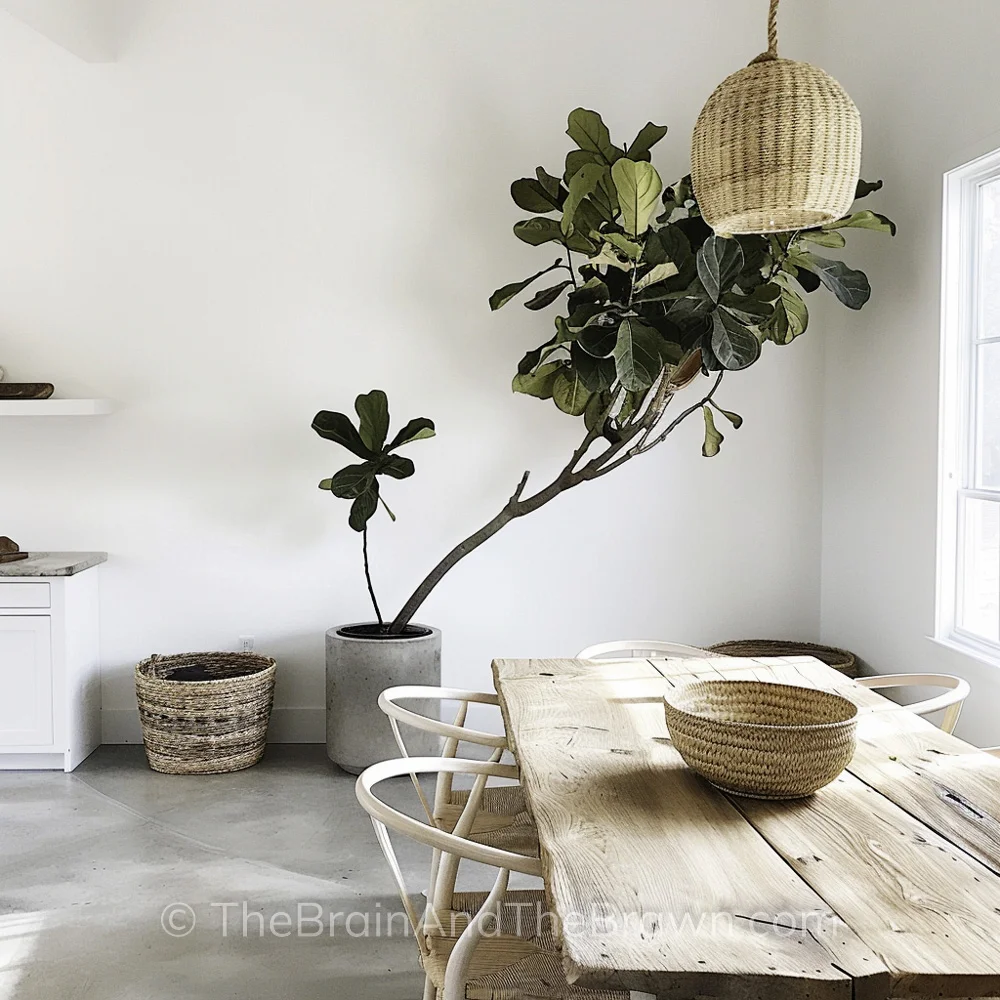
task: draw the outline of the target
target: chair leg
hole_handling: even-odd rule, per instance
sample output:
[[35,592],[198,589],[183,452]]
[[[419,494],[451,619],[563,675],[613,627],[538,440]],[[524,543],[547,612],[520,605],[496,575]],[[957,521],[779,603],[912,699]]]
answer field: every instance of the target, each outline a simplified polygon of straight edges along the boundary
[[437,992],[433,982],[428,974],[425,978],[425,985],[423,995],[423,1000],[436,1000]]
[[502,905],[509,879],[509,871],[505,869],[500,871],[495,884],[483,906],[470,921],[453,948],[446,967],[443,1000],[465,1000],[468,974],[474,952],[480,941],[485,936],[484,920],[497,915]]
[[945,710],[941,725],[941,729],[948,734],[953,734],[958,722],[963,707],[961,703],[950,706]]

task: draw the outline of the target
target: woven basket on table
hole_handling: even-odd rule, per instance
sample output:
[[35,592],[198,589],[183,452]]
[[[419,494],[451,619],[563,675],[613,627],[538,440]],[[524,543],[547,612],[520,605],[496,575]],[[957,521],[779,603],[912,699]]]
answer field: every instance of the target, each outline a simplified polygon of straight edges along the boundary
[[708,647],[711,651],[734,657],[754,657],[812,656],[849,677],[854,678],[858,676],[857,660],[853,653],[845,649],[813,643],[760,639],[748,639],[724,642]]
[[150,657],[135,667],[136,690],[146,755],[151,769],[168,774],[210,774],[236,771],[256,764],[263,754],[274,691],[276,660],[256,654],[213,652]]
[[712,94],[698,117],[692,138],[692,184],[703,218],[717,233],[736,234],[789,231],[821,225],[842,218],[854,202],[860,168],[862,131],[859,110],[838,82],[817,66],[777,57],[777,0],[772,0],[768,26],[768,50],[728,78]]
[[711,680],[684,685],[669,692],[665,705],[667,725],[673,745],[688,765],[722,790],[754,798],[787,799],[803,797],[832,782],[850,762],[856,746],[856,705],[833,693],[802,687],[757,681]]

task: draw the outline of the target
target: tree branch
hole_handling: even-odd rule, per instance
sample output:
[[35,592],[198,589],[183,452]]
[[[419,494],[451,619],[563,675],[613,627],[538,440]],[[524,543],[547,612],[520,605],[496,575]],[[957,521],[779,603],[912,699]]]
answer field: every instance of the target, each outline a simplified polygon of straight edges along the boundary
[[376,597],[370,572],[368,552],[368,530],[366,525],[363,530],[362,534],[363,540],[363,554],[364,570],[369,594],[375,611],[379,626],[384,626],[382,615]]
[[[443,577],[459,562],[512,521],[540,508],[565,491],[589,480],[595,479],[660,443],[688,416],[710,401],[723,377],[721,371],[710,392],[700,401],[685,410],[660,434],[648,444],[643,443],[656,426],[672,396],[667,378],[658,385],[652,401],[638,422],[622,429],[620,438],[580,468],[576,466],[600,435],[597,431],[589,431],[563,468],[549,484],[528,498],[522,498],[529,474],[525,472],[506,504],[492,520],[453,548],[431,571],[412,594],[391,624],[389,631],[394,634],[400,633]],[[654,406],[659,406],[659,413],[654,416]],[[638,436],[641,441],[633,445]]]

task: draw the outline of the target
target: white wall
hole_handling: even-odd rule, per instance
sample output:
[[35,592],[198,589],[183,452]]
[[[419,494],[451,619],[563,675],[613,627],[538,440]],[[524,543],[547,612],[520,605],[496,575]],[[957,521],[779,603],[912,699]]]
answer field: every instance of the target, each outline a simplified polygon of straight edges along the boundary
[[[526,467],[538,483],[559,466],[579,436],[577,422],[508,389],[515,363],[552,322],[515,306],[491,316],[485,300],[494,288],[550,262],[552,252],[524,247],[508,231],[520,213],[508,200],[508,183],[543,162],[554,168],[566,152],[565,114],[578,104],[599,108],[619,134],[631,135],[650,117],[672,127],[655,160],[667,179],[686,171],[693,118],[715,83],[763,48],[763,10],[743,0],[698,5],[673,1],[379,0],[360,4],[329,0],[134,0],[116,64],[88,66],[7,16],[0,16],[0,357],[13,379],[53,380],[61,393],[111,396],[117,413],[95,420],[0,420],[0,530],[32,549],[108,549],[101,601],[108,738],[135,736],[131,665],[148,653],[234,647],[243,632],[280,659],[276,735],[302,738],[321,733],[323,631],[333,624],[368,617],[357,536],[346,527],[346,507],[315,486],[348,458],[308,429],[317,408],[350,409],[355,394],[377,385],[388,390],[395,420],[426,414],[438,422],[439,438],[412,446],[418,476],[385,491],[401,520],[373,528],[374,570],[386,606],[397,606],[441,553],[497,511]],[[419,616],[444,628],[446,680],[486,685],[491,656],[566,654],[606,637],[651,635],[698,643],[757,634],[815,638],[818,631],[822,330],[729,379],[724,400],[747,418],[713,462],[700,458],[700,428],[693,422],[660,451],[508,528],[446,578]],[[865,344],[865,320],[850,316],[842,336]]]
[[822,637],[858,650],[876,672],[941,671],[963,674],[974,687],[958,732],[977,744],[1000,743],[1000,671],[931,642],[934,620],[941,215],[942,173],[1000,144],[1000,75],[996,54],[1000,47],[1000,11],[995,3],[978,0],[882,0],[878,3],[838,0],[825,27],[824,65],[839,78],[860,106],[865,120],[865,163],[887,183],[878,203],[899,223],[899,236],[887,251],[883,238],[872,236],[856,259],[868,272],[875,290],[861,330],[826,309],[826,400],[824,454]]

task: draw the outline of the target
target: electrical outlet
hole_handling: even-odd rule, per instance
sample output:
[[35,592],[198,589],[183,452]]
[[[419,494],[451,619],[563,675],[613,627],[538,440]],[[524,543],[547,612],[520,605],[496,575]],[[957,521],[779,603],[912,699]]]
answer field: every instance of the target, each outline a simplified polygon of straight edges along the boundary
[[254,635],[242,635],[239,637],[240,643],[240,648],[242,652],[251,652],[254,648]]

